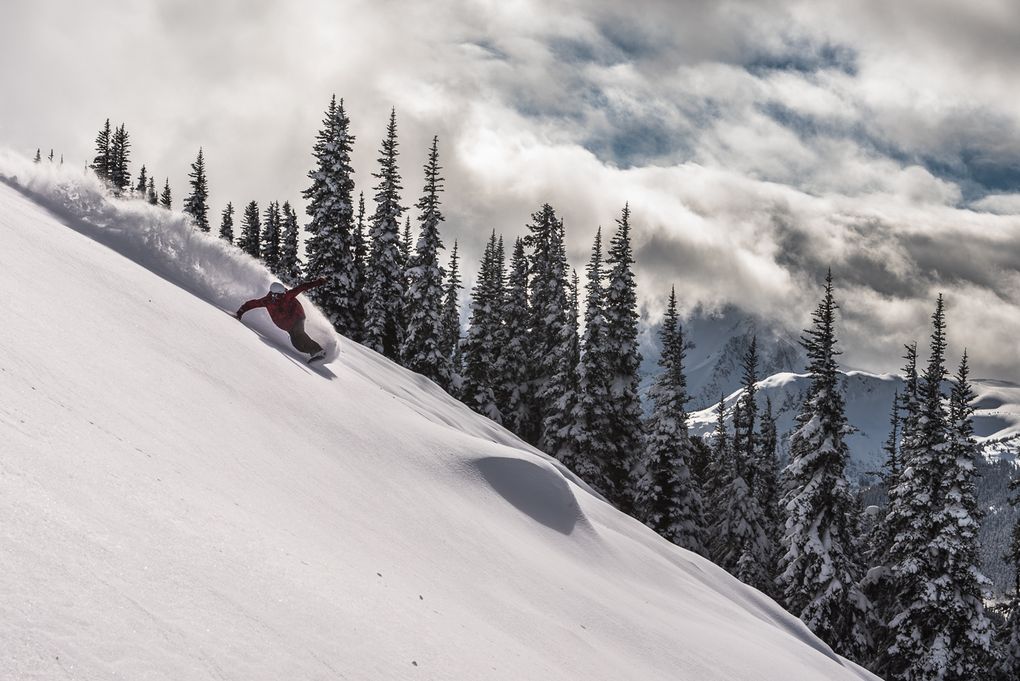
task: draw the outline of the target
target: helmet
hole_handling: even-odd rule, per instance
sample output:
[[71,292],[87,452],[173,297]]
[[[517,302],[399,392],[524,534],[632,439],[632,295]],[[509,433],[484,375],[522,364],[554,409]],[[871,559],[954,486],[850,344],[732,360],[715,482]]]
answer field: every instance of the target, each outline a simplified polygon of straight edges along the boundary
[[273,282],[268,290],[272,294],[282,294],[286,292],[286,289],[282,283],[278,282]]

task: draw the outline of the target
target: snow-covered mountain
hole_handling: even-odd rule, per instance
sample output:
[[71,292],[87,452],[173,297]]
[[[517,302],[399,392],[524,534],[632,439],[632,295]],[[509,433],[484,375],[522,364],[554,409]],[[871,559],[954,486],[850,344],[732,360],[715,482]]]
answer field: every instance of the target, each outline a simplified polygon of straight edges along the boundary
[[[887,458],[883,446],[890,432],[890,413],[895,393],[903,390],[903,379],[896,375],[852,371],[841,374],[841,386],[845,396],[848,422],[855,431],[847,438],[851,456],[847,475],[855,484],[867,484],[873,480]],[[1020,385],[994,379],[975,379],[973,385],[976,395],[974,423],[976,437],[988,461],[1016,461],[1020,452]],[[780,437],[780,459],[785,460],[795,418],[809,386],[810,376],[806,374],[780,373],[758,381],[759,403],[763,405],[766,398],[771,399]],[[713,432],[717,419],[717,410],[715,406],[691,413],[692,432],[704,436]],[[731,418],[733,407],[743,390],[737,389],[725,398],[727,421]]]
[[309,368],[259,310],[242,324],[223,312],[264,291],[271,277],[260,265],[209,235],[194,232],[179,215],[140,203],[107,199],[95,183],[72,170],[0,155],[0,285],[5,301],[0,343],[0,679],[21,679],[530,679],[849,680],[875,677],[839,658],[771,600],[607,506],[563,467],[455,401],[427,380],[335,335],[319,313],[310,309],[308,331],[331,347],[327,364]]
[[[805,355],[796,337],[792,337],[775,325],[730,306],[718,311],[697,310],[683,322],[683,330],[689,345],[685,366],[691,400],[688,408],[695,410],[707,408],[717,404],[721,395],[730,395],[742,385],[741,367],[743,358],[753,338],[757,338],[759,357],[759,374],[765,376],[801,370],[805,363]],[[658,345],[659,329],[656,325],[644,334],[646,341],[642,351],[642,384],[645,389],[650,386],[658,370],[657,362],[661,349]]]

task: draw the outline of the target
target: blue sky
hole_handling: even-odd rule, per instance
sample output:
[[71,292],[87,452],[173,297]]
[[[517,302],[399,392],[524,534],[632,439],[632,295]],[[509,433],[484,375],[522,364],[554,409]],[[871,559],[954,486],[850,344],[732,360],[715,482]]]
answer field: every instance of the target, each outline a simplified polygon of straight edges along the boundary
[[90,158],[92,138],[106,117],[126,124],[134,139],[134,170],[142,163],[183,196],[189,162],[204,147],[214,206],[285,199],[300,204],[315,133],[331,93],[345,98],[357,139],[354,158],[360,188],[371,200],[375,159],[390,107],[397,109],[407,207],[415,202],[430,136],[438,133],[447,182],[447,242],[458,239],[472,271],[490,229],[514,237],[541,203],[550,201],[565,218],[572,263],[581,273],[597,226],[610,228],[626,200],[633,210],[640,291],[648,316],[654,320],[672,283],[686,311],[734,304],[795,330],[806,323],[826,268],[832,266],[843,300],[843,332],[847,364],[875,370],[895,370],[904,341],[927,338],[927,319],[938,291],[949,299],[952,351],[969,347],[976,373],[1020,379],[1017,339],[1020,335],[1020,96],[1020,4],[1008,0],[863,2],[733,1],[542,2],[530,0],[419,3],[235,0],[135,3],[8,0],[0,24],[0,143],[28,153],[52,147],[76,165]]

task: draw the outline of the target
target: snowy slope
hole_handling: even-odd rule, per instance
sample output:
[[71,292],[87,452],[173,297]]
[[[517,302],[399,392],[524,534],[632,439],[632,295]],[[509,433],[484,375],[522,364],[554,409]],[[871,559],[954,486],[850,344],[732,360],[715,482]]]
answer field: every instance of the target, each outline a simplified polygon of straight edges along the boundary
[[[71,171],[32,165],[10,155],[0,157],[0,175],[19,179],[0,183],[0,287],[5,297],[0,352],[0,679],[532,679],[829,680],[875,678],[834,654],[766,597],[740,584],[710,563],[669,544],[590,494],[555,463],[451,399],[429,382],[333,335],[332,361],[315,370],[290,353],[259,310],[245,326],[222,312],[263,291],[269,278],[260,266],[206,235],[193,234],[179,216],[137,203],[105,200],[95,185]],[[309,332],[325,340],[327,323],[312,310]]]

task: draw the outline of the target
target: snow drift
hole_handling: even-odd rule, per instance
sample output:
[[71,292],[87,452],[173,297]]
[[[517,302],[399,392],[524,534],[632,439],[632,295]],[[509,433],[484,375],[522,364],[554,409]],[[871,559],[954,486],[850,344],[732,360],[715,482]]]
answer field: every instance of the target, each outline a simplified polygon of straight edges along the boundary
[[256,333],[222,312],[263,290],[271,277],[260,265],[207,235],[193,233],[182,216],[134,202],[111,200],[79,172],[0,157],[0,287],[5,296],[0,352],[0,679],[547,679],[830,680],[875,678],[838,657],[773,602],[708,562],[666,542],[595,497],[562,467],[456,402],[428,381],[332,334],[320,314],[310,312],[309,333],[332,342],[332,360],[317,369],[292,356],[264,317]]

